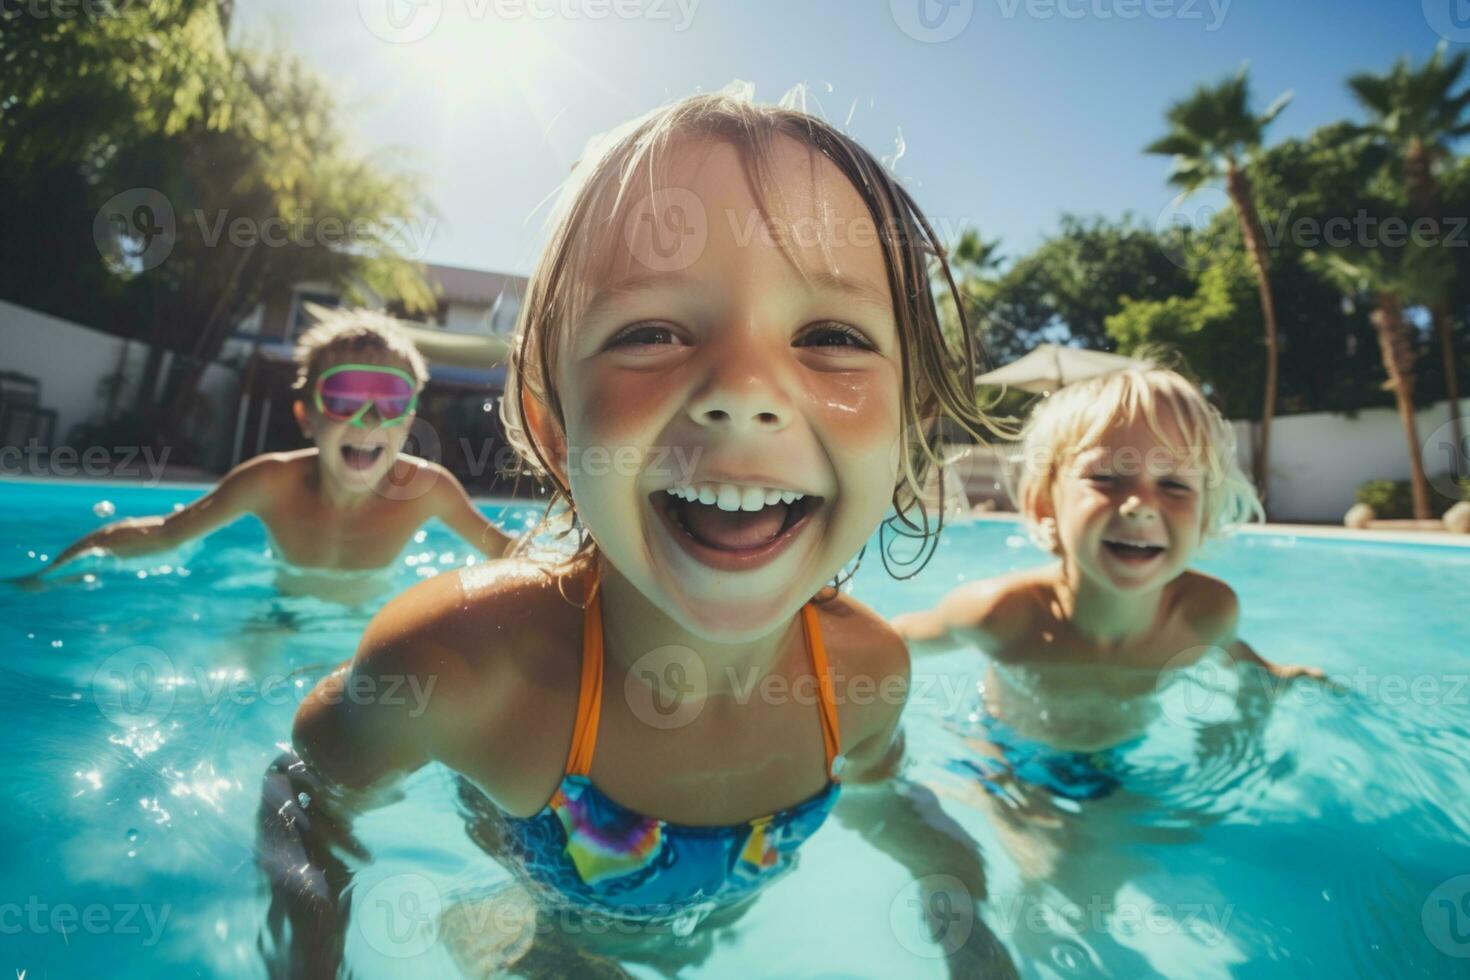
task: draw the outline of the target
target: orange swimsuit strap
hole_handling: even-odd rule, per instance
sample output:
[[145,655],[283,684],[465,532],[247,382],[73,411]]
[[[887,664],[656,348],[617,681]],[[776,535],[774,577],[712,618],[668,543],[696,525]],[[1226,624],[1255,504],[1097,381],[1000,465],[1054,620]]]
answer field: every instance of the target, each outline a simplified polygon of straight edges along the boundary
[[[567,775],[589,776],[600,715],[603,681],[603,626],[598,583],[594,580],[585,611],[580,683],[577,712],[566,770]],[[834,691],[817,613],[813,605],[808,602],[801,610],[804,636],[811,666],[817,680],[819,696],[819,710],[827,768],[830,777],[835,781],[842,767],[840,731]]]

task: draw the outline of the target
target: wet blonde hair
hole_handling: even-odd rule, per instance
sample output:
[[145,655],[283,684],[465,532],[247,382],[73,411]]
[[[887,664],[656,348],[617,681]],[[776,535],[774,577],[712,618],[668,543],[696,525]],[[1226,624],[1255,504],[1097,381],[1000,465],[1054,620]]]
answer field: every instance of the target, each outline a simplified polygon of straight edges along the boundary
[[[939,242],[912,198],[884,166],[850,137],[816,117],[793,107],[754,104],[748,94],[734,89],[686,98],[633,120],[591,144],[562,190],[548,242],[529,280],[517,327],[501,416],[508,439],[536,477],[550,480],[554,489],[547,516],[562,504],[574,528],[577,512],[569,494],[525,423],[525,398],[538,400],[564,434],[563,404],[553,381],[560,349],[616,253],[616,237],[656,190],[661,169],[674,149],[703,141],[730,144],[739,152],[763,218],[772,225],[772,202],[779,204],[784,196],[774,177],[777,140],[788,137],[834,164],[859,194],[875,224],[875,242],[882,248],[898,329],[902,384],[901,473],[892,497],[900,535],[930,540],[942,524],[942,506],[932,529],[923,488],[942,461],[939,454],[941,422],[948,418],[981,442],[997,425],[976,403],[974,384],[978,350]],[[936,269],[961,314],[958,336],[950,340],[942,331],[930,277]],[[784,237],[776,242],[796,265]],[[584,533],[576,554],[592,546]]]
[[326,362],[353,352],[370,352],[392,356],[406,363],[408,372],[415,378],[415,389],[422,389],[429,376],[427,365],[421,353],[399,328],[395,319],[382,312],[364,309],[330,309],[314,307],[311,311],[319,321],[299,337],[292,354],[298,371],[292,387],[299,392],[307,392]]
[[[1013,473],[1013,495],[1022,514],[1034,525],[1042,501],[1051,496],[1058,474],[1080,454],[1099,446],[1110,429],[1143,418],[1154,436],[1200,475],[1202,488],[1202,530],[1205,537],[1219,535],[1240,524],[1265,518],[1255,487],[1239,467],[1235,435],[1230,425],[1197,387],[1183,375],[1150,359],[1135,367],[1060,389],[1035,407],[1022,431],[1018,464]],[[1178,438],[1164,426],[1165,415],[1177,431]]]

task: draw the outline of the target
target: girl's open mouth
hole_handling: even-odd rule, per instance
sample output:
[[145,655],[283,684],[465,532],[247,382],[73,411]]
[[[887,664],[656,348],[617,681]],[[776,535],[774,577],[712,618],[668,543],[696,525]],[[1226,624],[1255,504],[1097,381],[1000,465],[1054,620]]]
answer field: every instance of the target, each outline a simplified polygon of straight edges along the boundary
[[738,487],[726,484],[710,484],[699,487],[679,487],[652,492],[649,499],[654,509],[666,523],[674,540],[698,562],[723,570],[747,570],[769,563],[791,543],[822,503],[822,497],[759,487]]
[[340,450],[345,463],[351,468],[361,470],[370,468],[381,456],[384,450],[383,445],[371,446],[357,446],[343,445]]
[[1106,550],[1119,559],[1130,564],[1143,564],[1163,554],[1167,549],[1165,545],[1150,544],[1113,539],[1113,540],[1104,539],[1103,544]]

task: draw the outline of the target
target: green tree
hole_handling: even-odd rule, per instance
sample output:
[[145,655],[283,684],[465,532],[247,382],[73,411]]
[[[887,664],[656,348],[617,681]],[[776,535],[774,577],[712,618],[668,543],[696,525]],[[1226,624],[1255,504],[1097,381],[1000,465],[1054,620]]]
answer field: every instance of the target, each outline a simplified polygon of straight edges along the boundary
[[1222,180],[1237,217],[1240,235],[1256,275],[1265,335],[1266,379],[1261,418],[1261,437],[1255,447],[1254,475],[1264,498],[1266,492],[1270,429],[1275,410],[1278,366],[1277,316],[1271,284],[1269,254],[1247,168],[1263,142],[1264,131],[1290,100],[1290,92],[1280,97],[1260,115],[1252,113],[1248,76],[1244,67],[1237,76],[1213,86],[1200,86],[1191,96],[1171,106],[1166,114],[1170,132],[1144,149],[1146,153],[1173,156],[1174,162],[1168,181],[1187,194]]
[[[72,16],[38,17],[7,7],[0,51],[0,161],[7,174],[0,200],[16,218],[1,237],[0,296],[153,344],[137,406],[170,435],[196,402],[199,377],[238,323],[269,289],[308,279],[330,283],[352,301],[397,302],[410,312],[431,308],[435,299],[410,248],[409,229],[422,235],[433,223],[417,179],[394,158],[366,156],[352,147],[328,87],[293,55],[226,44],[230,4],[208,0],[139,0],[99,14],[71,5]],[[134,207],[118,222],[98,221],[99,210],[117,194],[147,189],[154,196],[141,212]],[[161,407],[151,403],[165,349],[177,353]],[[161,263],[141,261],[139,252],[162,235],[167,250]],[[161,199],[175,220],[171,234],[152,210]]]
[[1125,214],[1120,220],[1062,215],[1059,230],[1030,253],[1016,260],[984,293],[985,303],[973,319],[984,327],[987,347],[999,363],[1012,361],[1043,341],[1071,343],[1094,349],[1111,349],[1112,343],[1106,329],[1107,318],[1121,310],[1123,297],[1162,299],[1192,292],[1195,285],[1192,274],[1174,263],[1154,232]]
[[[1368,116],[1368,124],[1361,132],[1384,147],[1399,171],[1413,218],[1432,224],[1434,238],[1441,241],[1442,201],[1441,186],[1437,171],[1452,155],[1450,143],[1470,133],[1466,112],[1470,107],[1470,87],[1457,92],[1470,55],[1462,51],[1446,59],[1446,42],[1441,42],[1432,57],[1417,69],[1409,59],[1400,59],[1387,74],[1359,73],[1348,78],[1348,86]],[[1446,294],[1430,297],[1429,303],[1440,344],[1454,441],[1457,446],[1465,445],[1460,417],[1453,321],[1449,313]]]

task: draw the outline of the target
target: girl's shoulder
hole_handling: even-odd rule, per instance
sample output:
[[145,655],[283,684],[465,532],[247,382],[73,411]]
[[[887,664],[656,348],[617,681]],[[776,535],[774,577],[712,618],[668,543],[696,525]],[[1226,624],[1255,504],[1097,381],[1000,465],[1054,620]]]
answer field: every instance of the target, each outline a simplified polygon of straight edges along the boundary
[[487,690],[506,697],[528,684],[554,684],[577,671],[567,669],[580,654],[581,616],[576,583],[567,583],[537,563],[506,558],[431,577],[393,599],[373,618],[364,634],[357,661],[376,660],[380,668],[441,677],[446,698],[481,710]]
[[910,661],[908,649],[900,634],[882,617],[869,607],[847,595],[840,593],[829,601],[815,602],[845,746],[852,746],[887,732],[906,701],[910,682]]

